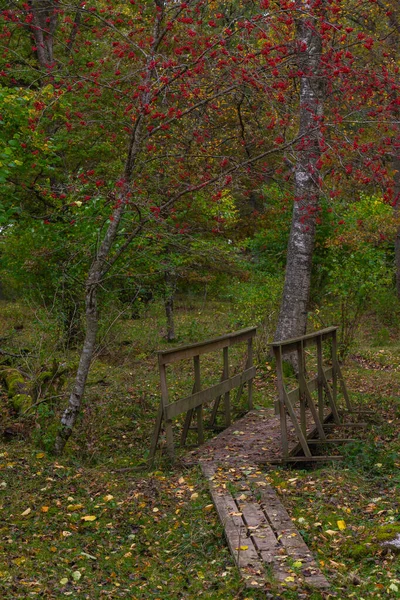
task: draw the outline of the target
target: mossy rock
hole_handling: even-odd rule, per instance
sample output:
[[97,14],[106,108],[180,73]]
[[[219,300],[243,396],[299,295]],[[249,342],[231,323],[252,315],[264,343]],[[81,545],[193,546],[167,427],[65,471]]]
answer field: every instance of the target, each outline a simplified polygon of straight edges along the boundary
[[37,377],[37,382],[42,383],[46,382],[50,380],[51,380],[54,375],[54,373],[50,371],[42,371]]
[[9,368],[7,369],[2,369],[0,372],[0,378],[4,381],[7,391],[11,397],[17,393],[24,393],[26,385],[23,375],[17,369]]
[[398,524],[391,524],[384,526],[380,527],[376,533],[376,539],[380,546],[381,547],[389,549],[397,553],[400,553],[400,523]]
[[[400,524],[389,524],[380,527],[375,530],[373,534],[367,537],[364,542],[355,544],[347,547],[347,555],[356,561],[376,554],[385,550],[391,550],[396,553],[400,553]],[[392,546],[391,542],[394,542]]]
[[32,406],[32,399],[30,395],[26,394],[15,394],[11,399],[12,404],[15,410],[22,413]]
[[375,539],[380,542],[384,541],[388,541],[396,537],[400,532],[400,523],[393,523],[379,527],[375,534]]
[[0,379],[4,381],[8,394],[8,395],[15,410],[19,412],[24,412],[33,403],[28,384],[25,381],[23,376],[18,369],[8,368],[0,370]]

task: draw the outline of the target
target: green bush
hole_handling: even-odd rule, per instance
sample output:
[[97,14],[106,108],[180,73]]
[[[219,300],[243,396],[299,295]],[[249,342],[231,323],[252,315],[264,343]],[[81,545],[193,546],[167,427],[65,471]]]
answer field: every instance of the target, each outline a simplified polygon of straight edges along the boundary
[[383,250],[363,243],[359,249],[349,253],[342,248],[336,248],[332,249],[326,268],[327,272],[327,282],[324,292],[324,302],[321,307],[324,319],[331,324],[340,324],[339,355],[342,360],[349,352],[361,322],[361,318],[367,311],[374,310],[379,306],[379,299],[387,297],[392,288],[392,273],[387,264]]

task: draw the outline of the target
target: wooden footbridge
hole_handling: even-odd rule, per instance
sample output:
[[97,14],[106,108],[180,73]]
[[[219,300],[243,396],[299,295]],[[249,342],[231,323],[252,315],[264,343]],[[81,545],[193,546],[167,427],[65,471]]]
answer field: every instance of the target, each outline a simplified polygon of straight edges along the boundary
[[[253,410],[253,382],[256,372],[253,362],[253,340],[256,334],[254,327],[205,342],[162,352],[158,354],[161,383],[161,402],[151,445],[150,458],[154,458],[161,431],[165,429],[166,449],[171,459],[175,457],[174,438],[174,419],[181,414],[185,414],[181,432],[181,445],[185,445],[189,430],[195,430],[200,446],[182,458],[187,464],[200,463],[204,475],[209,481],[210,491],[218,514],[224,526],[228,545],[247,586],[262,588],[271,576],[282,586],[328,588],[328,583],[265,475],[268,465],[280,463],[309,463],[342,459],[336,450],[340,444],[349,441],[348,437],[335,437],[335,431],[347,431],[366,424],[352,422],[354,411],[348,394],[337,357],[337,327],[331,327],[311,334],[270,345],[275,357],[278,392],[278,399],[270,409]],[[166,366],[184,359],[193,361],[194,381],[192,395],[170,401]],[[222,372],[219,383],[202,388],[200,357],[204,354],[222,350]],[[247,350],[243,368],[240,373],[230,374],[229,347],[244,343]],[[235,390],[234,405],[247,387],[248,414],[237,422],[231,423],[232,394]],[[291,388],[284,376],[283,358],[288,355],[294,356],[298,369],[297,381]],[[204,443],[204,431],[206,427],[215,429],[218,412],[223,412],[224,431]],[[325,454],[326,448],[334,448],[333,452]]]

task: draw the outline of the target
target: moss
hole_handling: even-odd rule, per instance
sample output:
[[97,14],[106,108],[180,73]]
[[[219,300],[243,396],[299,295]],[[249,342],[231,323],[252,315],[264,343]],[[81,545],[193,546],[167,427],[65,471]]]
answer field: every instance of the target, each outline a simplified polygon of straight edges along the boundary
[[10,396],[12,396],[22,391],[22,389],[25,385],[24,379],[21,373],[16,369],[3,369],[0,373],[0,377],[5,383],[8,392]]
[[0,377],[4,382],[13,406],[16,411],[23,412],[32,405],[32,399],[27,385],[22,374],[16,369],[4,369],[0,371]]
[[347,555],[353,559],[356,560],[361,559],[366,557],[372,553],[372,547],[373,545],[369,543],[365,543],[363,544],[356,544],[352,546],[348,549]]
[[23,412],[27,410],[32,404],[32,399],[30,395],[26,394],[17,394],[13,396],[11,401],[13,406],[15,410],[19,412]]
[[400,524],[390,524],[383,526],[378,528],[378,529],[375,533],[375,540],[378,542],[383,542],[390,541],[396,538],[397,535],[400,535]]
[[368,556],[374,555],[386,549],[390,549],[394,552],[399,552],[400,549],[387,543],[396,539],[400,534],[400,524],[389,524],[377,528],[373,533],[373,534],[366,537],[364,542],[347,546],[346,551],[347,556],[348,556],[354,560],[362,559]]
[[40,373],[37,378],[37,382],[42,383],[49,381],[54,375],[55,374],[50,371],[44,371]]

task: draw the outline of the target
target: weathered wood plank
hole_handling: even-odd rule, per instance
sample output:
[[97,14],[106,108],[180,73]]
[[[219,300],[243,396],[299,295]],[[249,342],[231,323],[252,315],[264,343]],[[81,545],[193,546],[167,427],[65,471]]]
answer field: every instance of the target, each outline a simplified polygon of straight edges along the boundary
[[237,505],[234,499],[228,491],[219,492],[212,480],[215,473],[212,466],[202,462],[202,470],[204,475],[209,479],[211,495],[219,517],[224,527],[225,532],[228,545],[232,555],[248,587],[261,587],[265,582],[265,572],[263,564],[243,519],[242,514]]
[[256,368],[252,367],[235,376],[215,385],[182,399],[180,399],[164,407],[164,414],[166,419],[171,419],[182,413],[186,412],[204,403],[214,399],[219,396],[246,382],[255,377],[256,372]]
[[158,352],[158,356],[159,364],[171,364],[183,359],[193,358],[195,356],[232,346],[239,343],[247,340],[250,338],[255,337],[257,329],[256,327],[250,327],[230,334],[195,344],[186,345],[178,348]]
[[306,456],[298,455],[296,456],[290,456],[286,458],[282,458],[272,459],[268,460],[268,464],[275,464],[280,465],[280,464],[284,465],[286,463],[310,463],[314,462],[319,463],[343,460],[344,457],[341,455],[337,455],[325,456],[321,455],[308,457]]
[[307,580],[310,585],[320,588],[326,588],[330,585],[316,564],[315,560],[310,551],[292,521],[285,508],[280,501],[276,493],[269,485],[267,488],[261,490],[262,507],[265,512],[272,527],[279,540],[291,558],[302,563],[301,573]]
[[277,347],[281,347],[283,354],[287,354],[296,350],[297,346],[299,342],[303,341],[305,348],[309,347],[315,344],[315,338],[320,337],[323,341],[327,339],[332,337],[333,332],[337,331],[338,327],[336,326],[332,326],[306,335],[281,341],[274,342],[269,345],[273,348]]
[[[286,393],[288,397],[292,403],[299,401],[300,396],[300,392],[298,387]],[[311,393],[318,389],[318,377],[313,378],[307,381],[308,388]],[[323,369],[326,379],[328,380],[332,378],[332,367]]]

